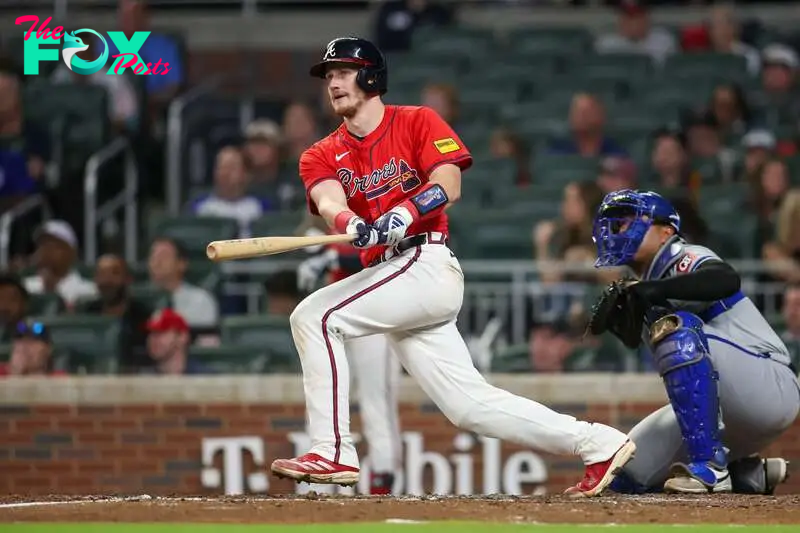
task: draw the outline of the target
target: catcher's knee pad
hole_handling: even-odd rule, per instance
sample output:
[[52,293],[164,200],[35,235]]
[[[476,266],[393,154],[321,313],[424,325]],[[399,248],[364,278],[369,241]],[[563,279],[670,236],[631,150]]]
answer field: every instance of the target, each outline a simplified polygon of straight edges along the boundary
[[726,466],[725,451],[721,442],[721,426],[718,393],[718,375],[709,356],[708,342],[704,332],[702,320],[694,314],[683,311],[679,311],[661,318],[651,326],[651,344],[657,367],[662,378],[670,401],[678,421],[690,462],[710,463],[720,467]]

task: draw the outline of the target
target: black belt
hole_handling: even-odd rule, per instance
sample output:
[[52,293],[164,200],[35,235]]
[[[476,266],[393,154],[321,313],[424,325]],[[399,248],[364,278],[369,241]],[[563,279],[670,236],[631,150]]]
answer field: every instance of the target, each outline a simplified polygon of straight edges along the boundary
[[387,249],[382,256],[372,261],[368,266],[371,267],[384,262],[406,251],[415,247],[427,244],[431,244],[448,245],[448,240],[447,236],[438,232],[434,232],[441,237],[436,239],[431,233],[423,233],[410,236],[402,240],[395,246]]

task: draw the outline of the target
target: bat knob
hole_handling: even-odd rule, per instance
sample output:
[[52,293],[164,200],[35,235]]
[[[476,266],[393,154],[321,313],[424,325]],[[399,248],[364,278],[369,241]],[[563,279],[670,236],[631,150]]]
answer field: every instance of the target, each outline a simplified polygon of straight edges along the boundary
[[215,243],[210,243],[207,247],[206,253],[208,258],[211,260],[215,260],[217,257],[217,249],[215,245]]

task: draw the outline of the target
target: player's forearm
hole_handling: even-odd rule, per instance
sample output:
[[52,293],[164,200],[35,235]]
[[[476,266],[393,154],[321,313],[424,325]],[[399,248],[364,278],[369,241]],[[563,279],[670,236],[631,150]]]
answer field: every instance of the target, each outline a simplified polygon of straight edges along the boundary
[[730,266],[722,262],[716,261],[700,265],[697,270],[691,273],[660,280],[642,281],[637,289],[649,299],[653,301],[668,299],[690,301],[715,301],[734,295],[741,287],[741,279],[737,272]]

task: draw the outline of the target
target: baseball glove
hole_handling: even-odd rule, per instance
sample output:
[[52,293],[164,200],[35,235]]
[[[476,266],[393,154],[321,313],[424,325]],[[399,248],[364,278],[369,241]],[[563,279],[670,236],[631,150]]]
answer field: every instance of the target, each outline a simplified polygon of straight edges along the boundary
[[638,348],[641,342],[641,338],[647,304],[645,300],[632,288],[636,282],[631,279],[620,279],[608,285],[598,300],[592,308],[591,317],[586,331],[598,336],[608,330],[632,350]]

